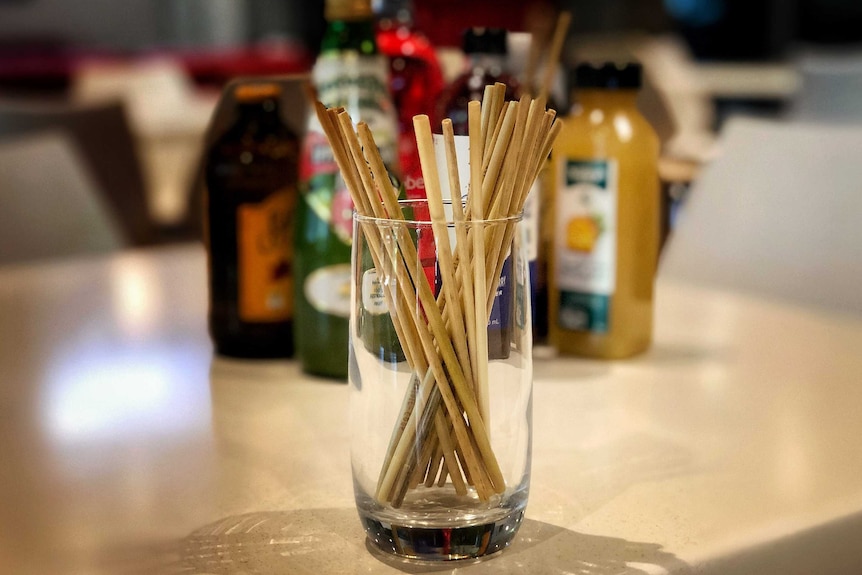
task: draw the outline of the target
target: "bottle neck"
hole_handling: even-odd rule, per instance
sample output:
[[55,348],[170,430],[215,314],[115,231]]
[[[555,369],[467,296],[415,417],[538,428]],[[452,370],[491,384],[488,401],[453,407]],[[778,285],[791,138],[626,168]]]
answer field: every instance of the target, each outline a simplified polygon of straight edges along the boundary
[[262,127],[277,126],[281,121],[278,103],[274,100],[269,99],[259,102],[240,102],[237,107],[238,118],[240,123],[246,126],[253,127],[257,126]]
[[336,20],[329,22],[321,44],[321,54],[326,53],[348,51],[353,51],[363,55],[373,55],[378,53],[373,18],[365,18],[357,20]]
[[636,103],[638,91],[635,89],[611,89],[589,88],[580,88],[575,93],[575,99],[579,104],[585,108],[627,108],[636,107]]
[[469,70],[481,70],[493,76],[499,76],[506,72],[506,56],[501,54],[477,53],[469,54]]
[[412,0],[382,0],[377,10],[378,24],[382,30],[396,29],[400,28],[413,29],[414,25],[414,8]]

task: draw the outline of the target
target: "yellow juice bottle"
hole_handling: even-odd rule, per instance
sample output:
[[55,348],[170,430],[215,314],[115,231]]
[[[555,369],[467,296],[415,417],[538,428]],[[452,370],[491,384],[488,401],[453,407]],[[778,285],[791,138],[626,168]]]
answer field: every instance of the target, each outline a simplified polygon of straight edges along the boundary
[[636,96],[641,83],[641,67],[637,64],[595,66],[583,63],[576,70],[576,104],[555,144],[552,156],[555,179],[553,244],[550,265],[550,339],[560,353],[600,358],[623,358],[642,352],[651,345],[653,320],[653,289],[659,242],[659,185],[658,172],[659,140],[651,126],[636,108]]

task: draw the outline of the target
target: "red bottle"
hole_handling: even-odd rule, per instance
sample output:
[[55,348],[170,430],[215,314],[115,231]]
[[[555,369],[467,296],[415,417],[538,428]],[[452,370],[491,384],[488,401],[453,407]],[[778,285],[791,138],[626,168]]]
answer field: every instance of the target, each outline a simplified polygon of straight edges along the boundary
[[407,199],[425,199],[425,192],[413,128],[413,116],[421,114],[433,115],[435,104],[444,86],[442,72],[433,47],[425,36],[414,28],[412,0],[383,0],[378,13],[377,41],[379,51],[390,59],[390,91],[397,113],[399,130],[398,143],[398,152],[405,191]]

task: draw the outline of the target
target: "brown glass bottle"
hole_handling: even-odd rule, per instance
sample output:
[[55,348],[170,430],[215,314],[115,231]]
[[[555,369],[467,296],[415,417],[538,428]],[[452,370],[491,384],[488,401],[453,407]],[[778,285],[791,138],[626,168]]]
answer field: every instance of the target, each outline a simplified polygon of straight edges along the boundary
[[224,135],[219,138],[208,153],[206,165],[207,203],[207,235],[210,291],[209,328],[217,353],[229,356],[253,358],[289,357],[293,355],[293,220],[297,196],[299,142],[297,136],[282,122],[279,112],[280,87],[276,84],[244,84],[235,90],[237,119]]

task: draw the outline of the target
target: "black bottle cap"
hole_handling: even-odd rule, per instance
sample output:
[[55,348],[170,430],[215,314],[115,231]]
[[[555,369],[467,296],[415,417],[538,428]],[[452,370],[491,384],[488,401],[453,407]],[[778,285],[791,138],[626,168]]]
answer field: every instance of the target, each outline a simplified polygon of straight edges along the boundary
[[632,62],[623,64],[616,64],[611,61],[598,65],[587,63],[578,65],[575,70],[575,87],[580,88],[627,89],[636,89],[642,86],[642,64]]
[[507,55],[507,46],[506,42],[507,34],[505,29],[497,28],[474,27],[466,30],[463,36],[463,51],[468,54],[477,53],[494,54]]

